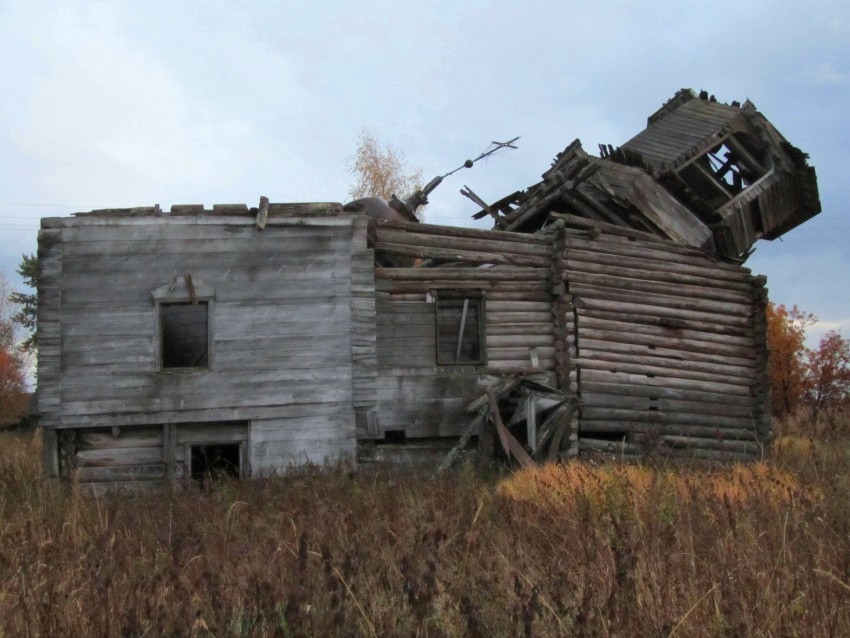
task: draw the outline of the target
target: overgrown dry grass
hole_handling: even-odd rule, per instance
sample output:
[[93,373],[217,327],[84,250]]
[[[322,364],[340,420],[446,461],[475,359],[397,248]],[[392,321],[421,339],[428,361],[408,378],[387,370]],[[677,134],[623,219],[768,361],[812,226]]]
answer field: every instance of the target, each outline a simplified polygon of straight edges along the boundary
[[209,490],[99,499],[83,497],[71,487],[43,481],[38,474],[38,440],[3,434],[0,464],[0,621],[3,636],[463,636],[850,636],[850,464],[848,439],[839,437],[812,447],[785,446],[775,460],[743,467],[618,466],[546,468],[492,481],[465,470],[440,478],[382,470],[351,475],[342,470],[305,472],[281,479],[220,484]]

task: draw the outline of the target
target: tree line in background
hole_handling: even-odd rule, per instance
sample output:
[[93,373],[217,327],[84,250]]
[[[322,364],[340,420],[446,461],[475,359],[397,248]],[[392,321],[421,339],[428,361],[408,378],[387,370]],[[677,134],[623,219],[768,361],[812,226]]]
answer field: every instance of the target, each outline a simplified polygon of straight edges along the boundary
[[783,417],[795,414],[802,408],[810,409],[815,419],[820,411],[830,408],[845,408],[850,406],[850,343],[837,331],[829,331],[821,339],[817,347],[810,350],[806,345],[806,330],[818,323],[815,316],[800,309],[795,305],[791,307],[769,303],[767,310],[767,325],[770,354],[769,374],[771,386],[771,405],[773,417]]
[[5,279],[0,276],[0,427],[17,424],[28,411],[31,398],[26,387],[26,371],[32,363],[36,348],[36,338],[35,333],[37,302],[36,290],[39,268],[36,255],[24,255],[17,271],[31,289],[30,293],[11,291]]

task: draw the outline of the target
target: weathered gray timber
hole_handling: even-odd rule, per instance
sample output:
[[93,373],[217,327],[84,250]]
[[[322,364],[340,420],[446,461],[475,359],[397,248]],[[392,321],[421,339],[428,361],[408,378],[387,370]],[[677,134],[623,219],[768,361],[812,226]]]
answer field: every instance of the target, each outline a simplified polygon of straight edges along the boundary
[[[203,463],[210,472],[226,467],[245,477],[284,471],[292,465],[355,458],[355,421],[375,410],[373,255],[366,242],[366,219],[341,213],[340,206],[322,205],[285,208],[271,204],[259,233],[255,214],[243,209],[183,210],[168,215],[139,210],[126,215],[117,210],[44,221],[40,237],[41,269],[39,337],[45,342],[40,354],[39,405],[48,443],[44,467],[51,473],[77,476],[82,484],[144,485],[198,474]],[[170,367],[161,309],[175,304],[192,307],[202,323],[175,323],[176,339],[192,337],[205,356],[198,365]]]
[[[375,277],[377,322],[378,404],[379,439],[387,431],[404,431],[406,439],[429,439],[461,436],[468,424],[467,405],[501,374],[528,374],[554,384],[554,333],[552,323],[552,297],[549,291],[550,239],[546,237],[380,221],[375,228],[375,250],[424,259],[450,259],[465,265],[377,269]],[[480,362],[460,365],[437,362],[437,299],[444,290],[464,294],[475,290],[483,295],[485,356]]]
[[[44,468],[49,475],[72,477],[92,488],[154,489],[163,482],[277,473],[293,465],[341,460],[433,461],[448,454],[446,468],[477,438],[480,459],[503,453],[523,464],[599,453],[632,459],[648,453],[719,459],[755,458],[770,440],[766,281],[741,266],[759,238],[774,239],[821,211],[814,168],[750,103],[723,105],[708,95],[683,89],[649,118],[646,128],[618,149],[605,144],[594,158],[575,139],[555,160],[538,184],[489,205],[468,189],[464,191],[494,223],[494,231],[421,224],[375,197],[350,203],[279,204],[262,197],[258,209],[240,205],[149,207],[98,210],[71,218],[44,219],[39,237],[39,408],[44,429]],[[442,178],[408,200],[422,199]]]
[[496,229],[535,233],[548,222],[549,215],[566,213],[593,222],[661,237],[724,257],[745,259],[758,239],[774,239],[821,212],[814,168],[807,165],[807,155],[790,144],[750,102],[723,104],[706,94],[683,89],[648,119],[647,127],[620,147],[600,145],[600,158],[586,153],[577,139],[558,155],[541,182],[483,208],[475,218],[494,217]]
[[[643,234],[607,234],[611,226],[593,221],[590,234],[587,220],[560,215],[548,231],[532,237],[549,242],[547,266],[510,265],[533,244],[514,242],[515,233],[492,231],[501,240],[477,230],[460,255],[448,256],[449,246],[457,248],[459,235],[447,229],[379,221],[374,232],[376,250],[430,260],[416,267],[377,269],[376,278],[378,389],[378,440],[387,431],[403,431],[407,439],[430,440],[481,433],[489,421],[471,422],[464,409],[500,378],[534,376],[576,399],[560,452],[562,456],[612,451],[614,442],[631,453],[656,451],[669,455],[692,455],[697,451],[712,458],[753,458],[769,440],[764,387],[765,364],[763,279],[752,276],[747,268],[718,260],[699,250]],[[473,366],[440,366],[435,355],[435,302],[443,288],[481,292],[486,308],[486,358]],[[498,241],[498,260],[491,259]]]

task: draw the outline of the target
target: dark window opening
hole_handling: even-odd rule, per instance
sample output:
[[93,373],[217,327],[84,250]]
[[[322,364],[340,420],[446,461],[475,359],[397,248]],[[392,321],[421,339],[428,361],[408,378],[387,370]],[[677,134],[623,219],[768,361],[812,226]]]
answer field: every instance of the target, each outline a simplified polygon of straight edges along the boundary
[[690,188],[712,208],[717,209],[747,188],[764,174],[764,169],[742,142],[733,136],[729,136],[722,142],[678,171],[680,176]]
[[436,301],[437,364],[484,364],[484,315],[483,298],[480,294],[439,292]]
[[707,153],[706,158],[709,166],[715,178],[719,180],[729,189],[736,194],[751,184],[757,177],[726,144],[722,144]]
[[200,445],[191,447],[191,478],[199,481],[229,477],[236,478],[240,477],[240,443],[230,444]]
[[162,368],[205,368],[209,366],[209,336],[208,305],[206,301],[195,304],[189,303],[169,303],[160,305],[160,318],[162,357]]
[[402,444],[406,442],[406,434],[405,430],[388,430],[384,432],[384,437],[383,441],[379,441],[379,443],[390,444]]

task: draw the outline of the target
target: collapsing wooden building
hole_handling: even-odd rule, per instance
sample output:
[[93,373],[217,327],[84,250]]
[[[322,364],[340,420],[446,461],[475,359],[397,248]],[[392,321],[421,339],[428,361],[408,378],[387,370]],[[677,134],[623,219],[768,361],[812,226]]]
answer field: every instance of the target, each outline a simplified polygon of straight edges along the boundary
[[323,204],[184,207],[107,210],[43,220],[39,240],[39,402],[47,472],[92,484],[145,485],[220,472],[257,477],[305,462],[391,460],[439,455],[474,438],[485,451],[498,439],[517,458],[556,458],[601,452],[633,457],[649,451],[717,458],[754,458],[770,439],[764,280],[740,265],[757,238],[775,238],[820,211],[814,171],[751,104],[725,105],[683,90],[649,119],[648,128],[620,148],[604,147],[600,158],[587,155],[576,140],[559,155],[540,183],[481,209],[495,220],[492,231],[419,224],[384,206]]

